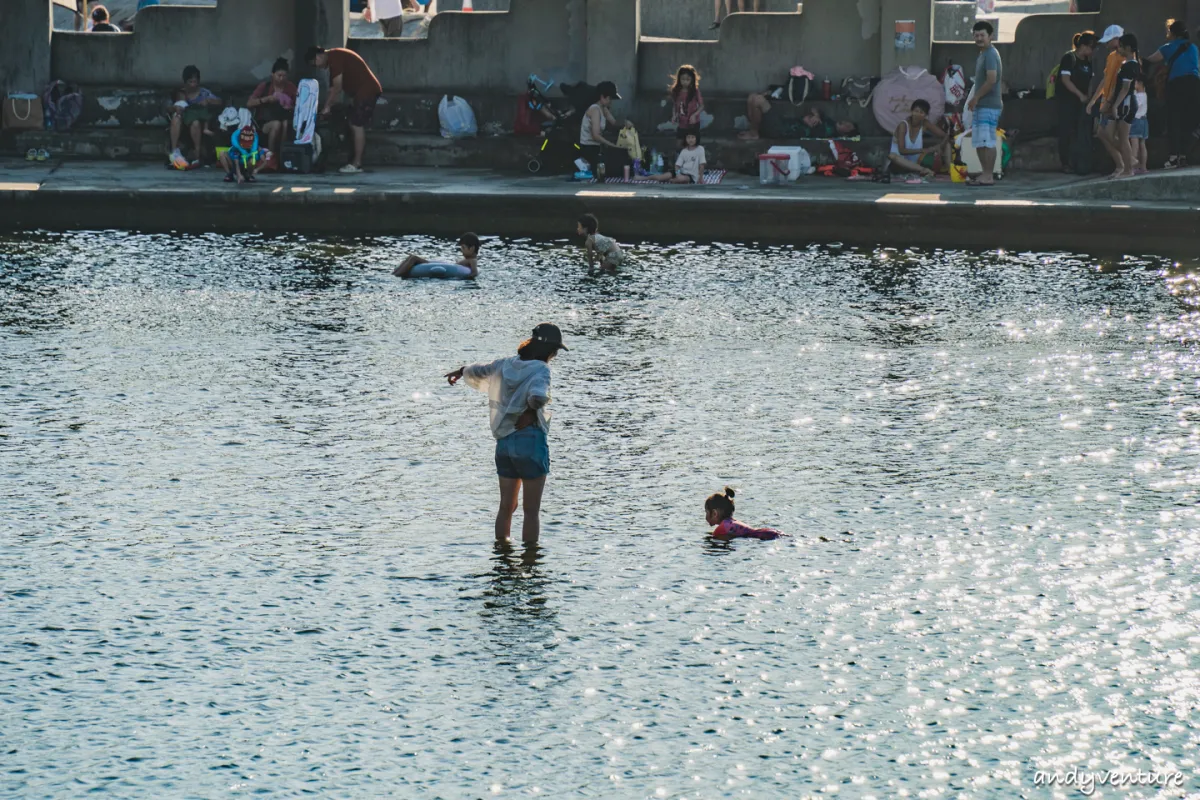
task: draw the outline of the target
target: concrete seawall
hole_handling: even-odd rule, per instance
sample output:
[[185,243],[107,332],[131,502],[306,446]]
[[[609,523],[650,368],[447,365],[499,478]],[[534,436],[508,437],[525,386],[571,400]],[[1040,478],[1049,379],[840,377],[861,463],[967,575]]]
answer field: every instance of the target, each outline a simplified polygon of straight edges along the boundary
[[1004,249],[1089,252],[1098,254],[1151,253],[1193,258],[1197,203],[1167,203],[1053,199],[1044,195],[1056,191],[1086,195],[1089,184],[1057,177],[1006,181],[995,189],[973,189],[948,183],[876,185],[815,178],[788,187],[760,187],[752,179],[731,175],[719,186],[686,187],[578,184],[552,178],[511,178],[484,171],[423,169],[380,170],[359,176],[271,176],[239,189],[222,183],[213,169],[180,174],[152,166],[72,164],[50,167],[19,162],[0,169],[0,228],[7,230],[123,229],[149,231],[300,233],[355,236],[412,233],[455,235],[468,228],[487,235],[560,239],[573,235],[575,217],[588,210],[602,217],[605,231],[624,241],[678,240],[807,244],[813,242],[977,250]]

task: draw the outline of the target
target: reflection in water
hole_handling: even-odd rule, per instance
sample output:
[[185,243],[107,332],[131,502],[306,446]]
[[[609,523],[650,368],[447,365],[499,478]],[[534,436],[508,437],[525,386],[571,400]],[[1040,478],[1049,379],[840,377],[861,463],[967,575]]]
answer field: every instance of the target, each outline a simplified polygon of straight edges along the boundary
[[[396,281],[389,273],[407,252],[453,254],[453,243],[424,238],[184,237],[105,232],[0,238],[0,473],[3,489],[0,701],[11,711],[0,794],[15,796],[238,794],[397,796],[799,797],[817,794],[1003,798],[1029,793],[1034,769],[1189,764],[1200,593],[1196,591],[1200,433],[1199,288],[1194,267],[1138,257],[1108,266],[1074,255],[703,245],[633,246],[634,264],[616,277],[587,278],[577,243],[486,242],[478,282]],[[555,410],[541,549],[491,548],[496,488],[484,398],[440,380],[459,364],[506,355],[543,319],[560,323],[572,349],[553,362]],[[787,530],[786,544],[713,541],[703,529],[702,498],[726,484],[738,488],[738,517]]]

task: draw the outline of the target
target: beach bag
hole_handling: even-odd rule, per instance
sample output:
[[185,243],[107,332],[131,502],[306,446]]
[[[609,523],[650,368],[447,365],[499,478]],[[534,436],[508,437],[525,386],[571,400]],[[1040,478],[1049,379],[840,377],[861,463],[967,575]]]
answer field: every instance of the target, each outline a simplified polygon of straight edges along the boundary
[[833,165],[836,174],[846,173],[843,177],[847,176],[852,170],[861,167],[862,163],[857,153],[847,144],[841,141],[829,140],[829,144],[833,157]]
[[849,102],[858,102],[864,109],[869,102],[877,81],[869,76],[848,76],[843,81],[840,94]]
[[800,66],[794,66],[790,71],[786,88],[787,95],[792,105],[799,106],[804,103],[811,89],[815,76]]
[[438,108],[438,112],[441,135],[444,138],[459,138],[475,136],[477,132],[477,126],[474,114],[466,100],[460,97],[443,96]]
[[[1045,87],[1045,96],[1048,100],[1052,99],[1056,96],[1058,79],[1061,71],[1061,59],[1050,71],[1047,77]],[[1073,50],[1069,54],[1073,56]]]
[[919,99],[925,100],[930,106],[929,120],[936,124],[943,118],[946,96],[943,84],[925,69],[914,67],[900,67],[889,73],[875,88],[873,106],[874,116],[884,131],[894,131],[910,113],[913,102]]
[[78,86],[61,80],[53,80],[47,87],[42,96],[43,107],[45,116],[55,131],[60,133],[69,131],[82,114],[83,106],[83,96]]
[[944,101],[947,106],[956,107],[965,102],[967,95],[967,88],[965,74],[963,68],[959,65],[948,63],[942,74],[941,81],[944,91]]
[[640,159],[642,155],[642,149],[640,142],[638,133],[634,127],[630,126],[625,126],[619,133],[616,141],[617,147],[626,150],[631,161]]
[[35,130],[42,129],[45,124],[42,100],[36,94],[14,93],[6,96],[0,118],[0,127],[6,130]]

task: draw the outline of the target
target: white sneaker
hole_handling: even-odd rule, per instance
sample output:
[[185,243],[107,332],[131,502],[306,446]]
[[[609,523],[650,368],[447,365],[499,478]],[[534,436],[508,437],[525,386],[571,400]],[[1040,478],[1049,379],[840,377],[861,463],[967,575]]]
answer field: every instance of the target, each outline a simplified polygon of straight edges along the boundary
[[362,169],[352,164],[348,163],[339,169],[339,173],[350,174],[357,174],[362,172]]

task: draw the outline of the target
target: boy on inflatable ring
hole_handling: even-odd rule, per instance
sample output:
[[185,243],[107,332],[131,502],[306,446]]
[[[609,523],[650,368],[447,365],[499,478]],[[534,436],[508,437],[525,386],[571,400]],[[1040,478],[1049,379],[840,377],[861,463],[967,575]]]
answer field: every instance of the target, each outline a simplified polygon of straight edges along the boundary
[[431,261],[416,255],[409,255],[403,263],[393,271],[394,276],[402,278],[414,278],[429,277],[463,279],[472,279],[478,276],[477,259],[481,240],[473,233],[465,233],[458,238],[458,243],[462,257],[454,263]]

